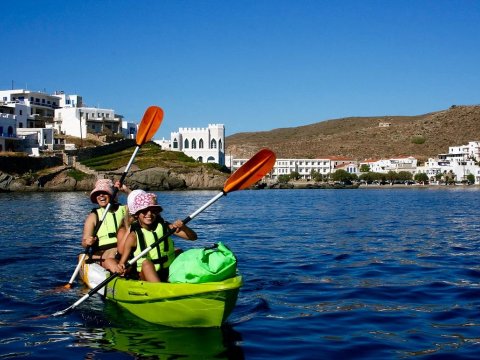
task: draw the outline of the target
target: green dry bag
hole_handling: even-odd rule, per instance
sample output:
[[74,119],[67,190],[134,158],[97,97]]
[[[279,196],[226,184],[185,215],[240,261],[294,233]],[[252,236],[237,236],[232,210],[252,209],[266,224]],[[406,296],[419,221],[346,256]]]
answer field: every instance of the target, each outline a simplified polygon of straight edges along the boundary
[[172,263],[169,267],[169,282],[174,283],[200,283],[221,281],[236,276],[236,259],[233,253],[221,242],[209,248],[197,248],[188,250],[180,254]]

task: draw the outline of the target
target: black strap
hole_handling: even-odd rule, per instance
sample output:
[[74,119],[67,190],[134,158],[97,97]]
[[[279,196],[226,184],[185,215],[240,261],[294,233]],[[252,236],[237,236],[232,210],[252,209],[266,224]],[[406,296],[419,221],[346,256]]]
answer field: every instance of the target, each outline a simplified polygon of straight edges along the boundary
[[[135,228],[132,224],[132,230],[135,231],[141,251],[145,250],[147,248],[145,240],[144,235],[139,224],[135,224]],[[168,261],[168,256],[161,256],[160,243],[155,246],[155,250],[157,251],[157,255],[158,259],[151,259],[152,263],[161,265],[160,266],[163,270],[163,264]],[[163,227],[163,233],[166,234],[166,223],[162,221],[162,222],[158,223],[154,230],[152,231],[154,238],[155,242],[158,240],[158,236],[155,230],[159,224]],[[168,252],[168,237],[163,239],[164,247],[165,252]]]

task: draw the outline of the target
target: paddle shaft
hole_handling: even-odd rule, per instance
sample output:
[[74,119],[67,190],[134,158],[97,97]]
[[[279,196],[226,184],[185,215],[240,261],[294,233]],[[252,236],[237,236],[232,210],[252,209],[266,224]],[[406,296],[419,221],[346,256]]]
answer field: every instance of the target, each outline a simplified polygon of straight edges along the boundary
[[[97,234],[102,224],[105,219],[108,212],[120,188],[114,187],[114,191],[109,203],[108,203],[102,216],[97,223],[94,229],[92,236],[95,237]],[[75,270],[70,279],[67,286],[71,286],[76,278],[80,270],[81,266],[84,261],[90,250],[91,246],[87,246],[84,252],[75,269]],[[123,173],[119,181],[121,187],[129,170],[132,165],[135,158],[141,146],[137,145]]]

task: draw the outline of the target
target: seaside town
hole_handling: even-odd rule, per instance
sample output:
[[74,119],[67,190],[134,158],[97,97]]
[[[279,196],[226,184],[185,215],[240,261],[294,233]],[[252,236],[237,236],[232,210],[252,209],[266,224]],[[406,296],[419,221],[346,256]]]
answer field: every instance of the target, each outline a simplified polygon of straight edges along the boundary
[[[107,133],[131,139],[135,138],[138,124],[127,120],[113,109],[87,106],[80,95],[69,95],[62,91],[57,91],[50,95],[45,92],[17,89],[15,90],[0,90],[0,152],[23,152],[33,156],[39,156],[65,150],[74,150],[76,145],[67,143],[62,135],[84,139],[89,134],[103,134]],[[340,170],[354,178],[362,179],[362,174],[369,173],[389,174],[394,173],[407,175],[400,182],[407,185],[413,184],[415,179],[419,183],[439,184],[443,183],[458,184],[480,184],[480,141],[471,140],[466,144],[452,144],[446,153],[441,154],[421,164],[412,155],[387,159],[362,160],[333,157],[317,159],[277,159],[269,178],[278,180],[282,177],[296,175],[296,179],[306,181],[321,179]],[[216,163],[235,171],[249,159],[237,159],[225,153],[225,126],[221,124],[210,124],[204,128],[195,128],[181,127],[177,132],[172,132],[169,139],[153,140],[165,150],[180,151],[202,163]],[[382,123],[378,126],[389,126]],[[364,181],[369,184],[374,181]]]

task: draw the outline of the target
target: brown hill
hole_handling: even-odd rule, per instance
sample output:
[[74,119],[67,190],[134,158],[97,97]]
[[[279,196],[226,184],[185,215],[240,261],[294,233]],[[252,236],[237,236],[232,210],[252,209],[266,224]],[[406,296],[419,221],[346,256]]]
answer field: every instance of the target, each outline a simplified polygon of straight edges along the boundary
[[[297,127],[276,129],[264,132],[239,133],[226,137],[226,154],[239,158],[249,158],[262,147],[267,147],[276,152],[278,158],[326,158],[334,156],[350,158],[356,160],[387,158],[402,156],[413,156],[423,161],[440,153],[448,153],[448,146],[457,146],[466,144],[470,141],[480,141],[480,106],[453,106],[447,110],[415,116],[352,117],[325,121],[309,125]],[[391,125],[382,127],[379,123],[386,123]]]

